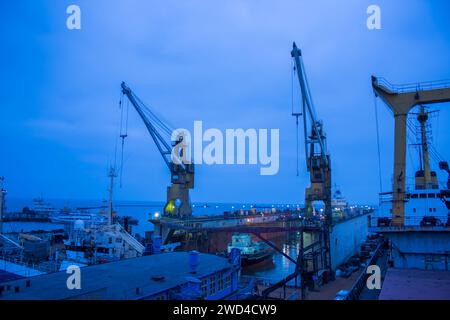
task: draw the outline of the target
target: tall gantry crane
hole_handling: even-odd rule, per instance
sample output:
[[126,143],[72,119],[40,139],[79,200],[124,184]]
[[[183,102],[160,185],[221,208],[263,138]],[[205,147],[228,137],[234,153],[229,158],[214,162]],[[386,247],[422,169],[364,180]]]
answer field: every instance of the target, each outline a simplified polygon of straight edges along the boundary
[[123,81],[121,85],[122,90],[122,94],[126,96],[133,106],[143,121],[148,131],[157,147],[171,174],[171,184],[167,189],[167,201],[164,210],[164,214],[168,216],[173,216],[181,218],[191,217],[192,213],[192,209],[189,194],[189,189],[194,189],[194,165],[190,159],[186,159],[187,153],[182,146],[184,136],[182,134],[178,135],[175,141],[168,142],[163,137],[162,132],[158,131],[157,127],[172,137],[172,132],[165,123],[154,114],[135,94]]
[[331,268],[330,245],[329,240],[332,222],[331,191],[331,168],[330,157],[327,151],[326,135],[323,129],[323,125],[322,121],[318,120],[307,78],[301,52],[294,42],[291,55],[294,60],[294,70],[296,71],[301,91],[301,96],[303,120],[305,155],[307,170],[310,174],[310,186],[305,189],[305,217],[310,218],[313,213],[313,203],[316,201],[322,201],[324,205],[324,233],[325,248],[324,252],[325,268]]

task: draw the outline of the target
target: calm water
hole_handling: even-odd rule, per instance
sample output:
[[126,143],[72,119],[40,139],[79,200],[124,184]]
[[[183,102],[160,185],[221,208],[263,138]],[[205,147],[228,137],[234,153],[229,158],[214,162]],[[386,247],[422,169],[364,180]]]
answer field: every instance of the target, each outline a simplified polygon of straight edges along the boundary
[[[153,230],[153,225],[148,220],[155,212],[162,212],[164,204],[163,202],[120,201],[115,202],[115,209],[120,216],[131,216],[139,221],[138,225],[133,227],[133,233],[143,235],[147,231]],[[277,281],[290,274],[294,271],[294,265],[285,257],[278,253],[274,255],[272,263],[267,263],[245,270],[243,274],[251,275],[273,281]],[[296,207],[298,204],[268,204],[238,203],[234,204],[226,203],[193,203],[193,213],[195,216],[208,215],[218,215],[226,211],[255,208],[269,208],[273,207],[282,209]],[[74,209],[77,208],[88,208],[92,212],[98,212],[104,203],[101,201],[89,200],[44,199],[53,207],[57,209],[61,209],[65,207]],[[296,259],[299,246],[295,236],[290,239],[278,239],[276,242],[277,246],[283,248],[283,252]],[[32,199],[19,199],[7,198],[7,212],[21,211],[26,206],[31,207],[33,203]],[[308,245],[308,237],[305,237],[305,245]]]

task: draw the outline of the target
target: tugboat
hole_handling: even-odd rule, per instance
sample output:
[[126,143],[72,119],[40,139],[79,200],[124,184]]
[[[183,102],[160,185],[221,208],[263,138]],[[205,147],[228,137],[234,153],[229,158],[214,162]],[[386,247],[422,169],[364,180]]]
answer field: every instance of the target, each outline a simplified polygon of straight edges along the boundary
[[229,255],[234,248],[240,250],[241,256],[241,264],[243,267],[253,265],[267,261],[271,260],[273,256],[273,250],[265,243],[261,241],[253,242],[250,234],[236,234],[232,236],[232,242],[228,246],[228,253]]

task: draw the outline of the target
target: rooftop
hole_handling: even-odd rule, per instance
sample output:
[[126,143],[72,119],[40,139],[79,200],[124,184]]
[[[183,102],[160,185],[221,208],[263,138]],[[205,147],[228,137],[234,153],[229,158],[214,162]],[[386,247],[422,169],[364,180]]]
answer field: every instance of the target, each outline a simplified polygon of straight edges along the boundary
[[[66,283],[69,276],[65,271],[27,278],[32,281],[30,287],[25,286],[27,280],[23,279],[4,283],[0,285],[11,285],[11,290],[3,293],[0,299],[17,300],[32,300],[85,299],[140,299],[166,290],[188,282],[186,278],[191,277],[201,278],[227,268],[231,265],[226,258],[208,254],[199,254],[199,263],[196,274],[190,274],[189,269],[189,252],[172,252],[129,259],[81,268],[81,290],[68,290]],[[151,278],[156,276],[165,278],[161,281],[156,281]],[[20,286],[19,292],[14,292],[15,286]],[[139,294],[136,293],[136,288],[139,288]]]
[[442,271],[411,269],[403,269],[389,268],[385,277],[379,298],[381,300],[450,300],[450,271]]

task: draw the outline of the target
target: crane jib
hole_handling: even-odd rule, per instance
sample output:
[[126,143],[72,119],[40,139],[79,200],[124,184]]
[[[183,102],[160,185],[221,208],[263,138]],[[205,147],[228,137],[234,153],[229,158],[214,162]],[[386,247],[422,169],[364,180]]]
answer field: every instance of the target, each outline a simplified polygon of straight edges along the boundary
[[[128,86],[124,82],[123,81],[121,85],[122,89],[122,93],[126,96],[133,106],[144,123],[156,146],[158,150],[170,171],[173,173],[175,167],[171,158],[172,154],[172,148],[169,143],[165,140],[150,119],[146,115],[144,111],[145,106]],[[184,171],[188,171],[187,165],[181,164],[176,166],[177,172]],[[162,121],[158,119],[159,123],[164,125]]]

